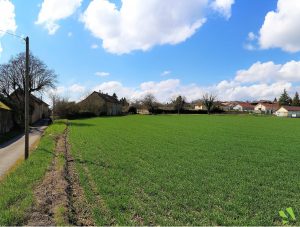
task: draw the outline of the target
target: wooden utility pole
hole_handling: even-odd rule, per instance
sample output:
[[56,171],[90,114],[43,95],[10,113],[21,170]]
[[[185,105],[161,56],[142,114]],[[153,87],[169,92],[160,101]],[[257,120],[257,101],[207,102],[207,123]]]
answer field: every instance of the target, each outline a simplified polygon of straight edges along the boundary
[[25,83],[25,121],[25,160],[27,160],[29,156],[29,59],[29,37],[27,37],[25,38],[26,46],[26,64]]

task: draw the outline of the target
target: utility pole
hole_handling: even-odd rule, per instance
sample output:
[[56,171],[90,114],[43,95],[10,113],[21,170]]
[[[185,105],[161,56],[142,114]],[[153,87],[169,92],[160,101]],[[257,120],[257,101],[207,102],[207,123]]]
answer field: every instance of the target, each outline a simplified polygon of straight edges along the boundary
[[25,38],[26,46],[26,64],[25,87],[24,91],[25,89],[25,160],[27,160],[29,156],[29,59],[29,37],[27,37]]

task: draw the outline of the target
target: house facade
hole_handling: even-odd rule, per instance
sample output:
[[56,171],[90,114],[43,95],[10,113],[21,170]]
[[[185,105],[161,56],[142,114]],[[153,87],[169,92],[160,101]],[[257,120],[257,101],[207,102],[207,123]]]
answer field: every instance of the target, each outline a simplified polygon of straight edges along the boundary
[[50,112],[49,105],[40,99],[32,95],[31,96],[31,105],[33,105],[33,110],[31,112],[31,123],[33,123],[41,119],[48,118],[50,117]]
[[95,91],[85,99],[82,101],[78,103],[81,112],[89,112],[94,114],[97,116],[114,116],[121,115],[122,113],[122,104],[114,97],[104,93],[98,92]]
[[254,111],[255,113],[268,114],[274,114],[279,108],[279,104],[277,103],[258,103],[255,107]]
[[275,112],[275,115],[279,117],[285,117],[300,118],[300,107],[298,106],[283,106]]
[[194,107],[195,110],[207,110],[206,106],[202,103],[197,103]]
[[12,113],[10,108],[0,101],[0,135],[8,132],[12,129],[14,125],[13,122]]
[[[41,119],[50,117],[50,112],[49,105],[42,100],[31,94],[30,95],[29,109],[30,119],[30,124],[33,123],[34,123]],[[20,107],[20,109],[24,108],[24,95],[22,91],[20,90],[15,90],[10,96],[10,97],[13,101],[15,105]]]

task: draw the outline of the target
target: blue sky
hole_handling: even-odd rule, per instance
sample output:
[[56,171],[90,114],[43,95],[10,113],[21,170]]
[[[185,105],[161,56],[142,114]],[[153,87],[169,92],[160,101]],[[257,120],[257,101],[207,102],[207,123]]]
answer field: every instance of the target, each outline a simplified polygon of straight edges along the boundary
[[[299,87],[300,75],[300,41],[296,41],[300,35],[292,31],[300,28],[300,13],[299,0],[190,0],[181,5],[183,0],[150,0],[146,2],[139,0],[37,0],[33,1],[15,0],[0,0],[0,17],[6,6],[8,2],[14,6],[13,17],[7,13],[3,15],[15,21],[16,29],[0,23],[0,29],[30,36],[31,51],[58,74],[58,90],[52,91],[76,101],[92,90],[100,90],[110,93],[115,92],[130,99],[140,98],[147,93],[153,93],[160,101],[167,101],[179,94],[184,95],[189,100],[200,98],[207,92],[216,93],[221,100],[251,100],[263,98],[273,98],[279,95],[284,88],[288,89],[292,95]],[[14,55],[24,50],[24,45],[17,38],[1,34],[0,39],[2,49],[0,63],[5,63]],[[283,23],[290,29],[280,29]],[[175,14],[174,19],[169,15],[170,10]],[[291,9],[296,12],[287,14],[286,11]],[[188,32],[183,28],[189,28]]]

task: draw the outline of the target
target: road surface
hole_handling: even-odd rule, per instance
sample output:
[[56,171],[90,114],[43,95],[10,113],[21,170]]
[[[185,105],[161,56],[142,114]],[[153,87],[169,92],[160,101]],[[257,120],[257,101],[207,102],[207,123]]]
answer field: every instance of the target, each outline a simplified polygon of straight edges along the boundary
[[[8,170],[9,170],[15,165],[18,160],[24,159],[24,147],[25,137],[26,136],[22,135],[18,137],[17,137],[10,141],[1,145],[0,146],[0,178],[4,177]],[[31,149],[32,149],[34,145],[38,142],[47,126],[44,126],[43,124],[38,126],[30,128],[29,143]]]

